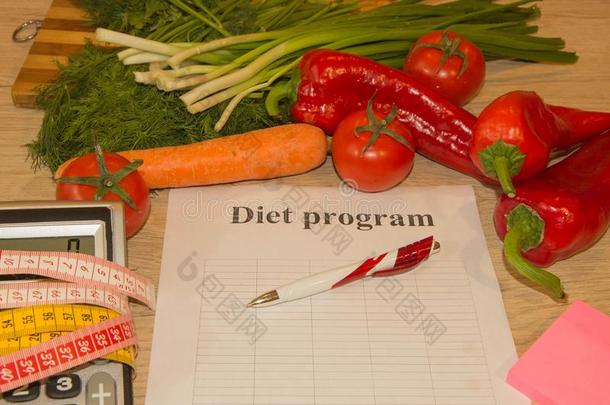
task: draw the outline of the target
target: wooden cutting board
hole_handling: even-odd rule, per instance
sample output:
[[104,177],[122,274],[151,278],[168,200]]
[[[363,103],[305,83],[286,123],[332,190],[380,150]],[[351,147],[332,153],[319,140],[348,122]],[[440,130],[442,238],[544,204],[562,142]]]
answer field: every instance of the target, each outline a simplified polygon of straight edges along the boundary
[[[12,96],[13,104],[18,107],[35,108],[36,88],[54,79],[57,74],[57,63],[67,63],[67,56],[80,50],[87,39],[93,40],[95,27],[91,26],[85,12],[77,6],[73,0],[53,0],[40,30],[35,38],[29,53],[12,87]],[[363,10],[364,9],[388,3],[388,0],[361,0]]]
[[94,35],[94,28],[89,25],[86,14],[70,0],[53,0],[42,26],[34,40],[28,55],[12,87],[12,98],[14,106],[21,107],[34,108],[36,95],[35,88],[55,78],[57,73],[57,62],[66,64],[68,55],[78,51],[85,42],[86,38],[93,39]]

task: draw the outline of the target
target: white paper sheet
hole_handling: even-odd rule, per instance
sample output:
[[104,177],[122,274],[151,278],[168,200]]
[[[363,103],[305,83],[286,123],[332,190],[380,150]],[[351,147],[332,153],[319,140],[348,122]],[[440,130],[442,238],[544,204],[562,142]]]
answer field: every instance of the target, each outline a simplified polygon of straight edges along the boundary
[[[277,186],[270,183],[173,190],[170,195],[146,402],[150,405],[185,404],[337,405],[444,404],[530,404],[527,399],[503,382],[507,371],[517,358],[496,279],[486,247],[471,187],[401,188],[378,194],[366,194],[333,188]],[[255,296],[303,276],[390,250],[430,235],[441,243],[441,250],[413,272],[389,278],[367,279],[300,301],[252,310],[244,305]],[[247,223],[248,209],[253,218]]]

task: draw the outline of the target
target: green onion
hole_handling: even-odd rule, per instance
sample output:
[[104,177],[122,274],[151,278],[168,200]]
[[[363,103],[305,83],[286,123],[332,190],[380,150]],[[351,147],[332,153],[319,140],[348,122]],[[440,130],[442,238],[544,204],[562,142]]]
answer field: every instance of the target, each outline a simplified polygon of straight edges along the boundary
[[[134,54],[134,49],[120,53],[125,64],[139,60],[161,62],[169,66],[168,72],[181,72],[173,75],[160,73],[141,77],[141,81],[150,82],[152,77],[160,88],[168,90],[195,86],[180,97],[191,113],[198,113],[234,97],[242,98],[255,91],[268,90],[276,80],[289,76],[299,57],[308,50],[318,47],[346,51],[389,63],[397,67],[399,59],[407,54],[413,41],[430,30],[449,29],[460,33],[476,43],[489,59],[507,58],[538,62],[575,63],[576,54],[563,51],[565,43],[559,38],[544,38],[530,35],[538,29],[526,23],[540,15],[539,9],[531,4],[536,0],[519,0],[504,4],[497,4],[492,0],[458,0],[438,5],[427,5],[418,0],[397,1],[365,12],[358,12],[354,1],[340,1],[325,5],[317,2],[304,0],[280,1],[263,1],[258,4],[257,23],[268,31],[241,35],[229,35],[223,26],[222,18],[227,16],[220,7],[210,9],[203,7],[200,0],[193,0],[199,11],[189,6],[182,0],[169,0],[172,4],[225,37],[189,46],[159,42],[104,30],[97,30],[98,39],[154,54]],[[198,62],[207,64],[201,69],[182,65]],[[180,79],[186,71],[193,74],[190,79]],[[174,21],[171,32],[178,31],[179,27]],[[217,127],[227,121],[222,120]],[[232,6],[240,2],[233,1]]]
[[[560,38],[535,37],[538,27],[531,22],[541,15],[536,1],[515,0],[507,4],[499,4],[494,0],[455,0],[434,5],[418,0],[403,0],[363,12],[356,0],[76,0],[92,17],[93,26],[108,28],[99,32],[102,38],[126,48],[120,52],[87,45],[79,54],[71,56],[67,65],[61,67],[57,80],[40,89],[38,103],[46,112],[38,138],[28,147],[34,166],[46,165],[53,170],[66,159],[91,151],[95,142],[110,151],[185,144],[233,133],[237,133],[286,122],[286,115],[271,117],[265,109],[265,98],[275,88],[285,88],[304,52],[317,47],[335,49],[360,55],[399,69],[414,40],[432,29],[449,29],[463,34],[479,46],[487,59],[515,59],[534,62],[571,63],[576,61],[576,54],[563,51],[564,43]],[[194,115],[188,112],[206,111]]]

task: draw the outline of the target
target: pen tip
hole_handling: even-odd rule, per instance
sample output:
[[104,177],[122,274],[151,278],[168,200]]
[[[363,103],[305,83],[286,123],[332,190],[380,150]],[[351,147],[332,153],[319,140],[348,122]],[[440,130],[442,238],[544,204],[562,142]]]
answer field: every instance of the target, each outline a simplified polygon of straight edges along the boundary
[[279,299],[279,296],[276,290],[272,290],[272,291],[267,292],[257,297],[251,301],[245,306],[249,307],[254,307],[258,306],[275,301]]

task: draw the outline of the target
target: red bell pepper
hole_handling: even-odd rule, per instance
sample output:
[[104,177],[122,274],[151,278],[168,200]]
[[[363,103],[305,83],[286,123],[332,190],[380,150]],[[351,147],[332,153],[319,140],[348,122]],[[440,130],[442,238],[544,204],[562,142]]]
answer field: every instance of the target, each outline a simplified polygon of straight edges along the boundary
[[560,281],[556,276],[535,266],[549,266],[559,260],[565,259],[590,247],[605,233],[610,224],[610,130],[589,141],[567,158],[545,170],[537,176],[517,185],[515,198],[501,195],[495,208],[494,219],[497,232],[504,241],[504,254],[508,262],[524,276],[550,289],[557,298],[564,294]]
[[313,50],[304,55],[299,66],[300,75],[286,85],[277,87],[269,93],[266,104],[268,112],[272,115],[279,113],[279,100],[293,95],[291,113],[294,120],[315,125],[331,134],[340,121],[350,113],[366,108],[368,100],[374,95],[374,109],[387,114],[395,105],[398,111],[397,119],[407,127],[413,135],[417,152],[433,160],[458,171],[481,179],[485,178],[474,165],[469,157],[468,150],[476,117],[451,102],[417,81],[405,72],[391,68],[360,56],[329,50]]
[[515,192],[513,182],[527,179],[543,170],[548,164],[552,153],[569,149],[610,128],[610,113],[582,111],[565,107],[547,105],[535,92],[513,91],[498,98],[488,105],[481,113],[475,125],[470,150],[470,155],[475,165],[484,173],[492,178],[498,179],[505,193],[512,197]]

